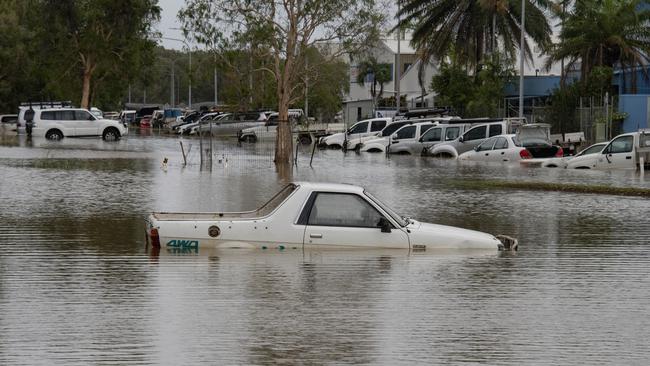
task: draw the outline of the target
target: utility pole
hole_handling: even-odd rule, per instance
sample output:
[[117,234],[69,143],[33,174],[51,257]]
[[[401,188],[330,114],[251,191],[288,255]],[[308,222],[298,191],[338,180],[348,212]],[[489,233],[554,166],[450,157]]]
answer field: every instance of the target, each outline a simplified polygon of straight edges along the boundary
[[309,74],[308,63],[308,59],[309,58],[305,57],[305,112],[305,116],[308,121],[309,113],[309,99],[308,95],[309,91]]
[[175,97],[174,92],[175,88],[174,81],[175,83],[174,66],[174,62],[170,60],[171,64],[171,85],[170,89],[171,91],[170,100],[170,104],[172,108],[175,106]]
[[525,54],[524,50],[525,36],[525,0],[522,0],[521,25],[520,53],[520,70],[519,93],[519,117],[523,119],[524,113],[524,60]]
[[218,103],[217,94],[218,90],[217,77],[216,54],[215,52],[214,59],[214,104],[215,108],[217,107]]
[[[395,86],[396,98],[395,96],[396,104],[396,113],[399,113],[400,109],[400,105],[401,99],[400,95],[401,73],[401,64],[400,60],[401,52],[401,29],[399,26],[399,22],[400,20],[398,16],[397,41],[397,46],[396,69],[396,75]],[[398,14],[401,9],[400,0],[398,0]]]

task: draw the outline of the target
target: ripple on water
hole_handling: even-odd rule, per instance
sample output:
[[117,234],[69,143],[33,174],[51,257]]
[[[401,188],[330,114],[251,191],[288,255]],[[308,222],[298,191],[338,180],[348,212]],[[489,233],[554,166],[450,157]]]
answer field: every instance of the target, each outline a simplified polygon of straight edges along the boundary
[[[644,364],[648,358],[650,271],[650,229],[647,224],[647,199],[570,193],[459,189],[452,182],[464,179],[495,179],[649,186],[630,174],[521,169],[515,166],[460,165],[453,161],[318,151],[312,169],[308,168],[308,152],[301,152],[295,179],[360,183],[396,209],[418,219],[519,237],[523,249],[516,254],[382,251],[211,251],[151,254],[144,249],[142,218],[151,210],[238,210],[256,207],[283,184],[268,163],[267,149],[245,146],[248,156],[237,157],[238,146],[223,144],[221,154],[230,156],[229,165],[215,163],[213,171],[200,171],[195,164],[182,169],[177,138],[131,137],[111,146],[94,140],[69,140],[59,145],[38,141],[29,146],[17,139],[0,147],[0,364],[238,364],[303,363],[427,364],[470,363],[503,364]],[[168,170],[161,169],[160,156],[169,156]]]

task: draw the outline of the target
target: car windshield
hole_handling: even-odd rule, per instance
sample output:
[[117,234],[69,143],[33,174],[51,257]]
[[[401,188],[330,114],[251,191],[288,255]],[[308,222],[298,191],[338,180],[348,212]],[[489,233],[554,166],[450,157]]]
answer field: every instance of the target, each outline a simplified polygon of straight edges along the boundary
[[364,194],[379,206],[395,220],[401,227],[406,227],[404,226],[408,225],[408,220],[396,213],[394,211],[368,192],[364,190]]

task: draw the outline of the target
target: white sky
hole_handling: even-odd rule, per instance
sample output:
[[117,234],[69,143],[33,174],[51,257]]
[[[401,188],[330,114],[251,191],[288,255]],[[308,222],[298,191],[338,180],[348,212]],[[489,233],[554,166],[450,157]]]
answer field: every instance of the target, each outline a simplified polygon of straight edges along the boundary
[[[184,6],[185,2],[184,0],[159,0],[159,5],[161,8],[161,18],[157,28],[164,38],[165,37],[183,39],[182,31],[169,28],[179,28],[180,24],[177,17],[178,11]],[[181,42],[162,39],[162,44],[165,48],[182,49],[183,45]]]
[[[178,12],[185,4],[185,0],[159,0],[159,5],[161,8],[161,18],[157,28],[163,37],[182,39],[184,39],[181,31],[173,28],[179,28],[180,24],[177,17]],[[535,75],[535,69],[541,69],[543,64],[543,58],[535,57],[535,66],[526,64],[525,75]],[[180,50],[184,47],[182,42],[164,39],[161,40],[163,47]],[[540,75],[550,74],[555,75],[560,75],[559,65],[555,65],[550,72],[546,73],[540,70]],[[557,33],[557,27],[554,27],[554,32]]]

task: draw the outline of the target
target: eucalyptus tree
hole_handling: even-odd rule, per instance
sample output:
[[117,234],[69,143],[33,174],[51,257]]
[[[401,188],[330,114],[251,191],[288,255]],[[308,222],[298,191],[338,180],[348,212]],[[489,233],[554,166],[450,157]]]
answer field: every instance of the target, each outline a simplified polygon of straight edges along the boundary
[[[373,105],[377,105],[377,98],[383,96],[384,84],[392,80],[391,66],[386,63],[379,63],[375,57],[369,57],[358,64],[358,65],[356,82],[362,85],[365,85],[366,79],[370,78],[370,93],[372,97]],[[378,86],[380,90],[376,90]]]
[[292,137],[288,111],[289,106],[303,98],[302,89],[304,76],[319,68],[319,64],[305,64],[306,49],[317,46],[329,60],[338,59],[345,54],[366,47],[378,38],[380,25],[385,18],[372,0],[186,0],[186,6],[179,13],[186,35],[214,50],[224,51],[236,49],[251,49],[270,60],[270,66],[259,67],[260,71],[268,72],[275,80],[279,117],[275,156],[275,164],[286,164],[292,161]]
[[[576,0],[564,16],[558,43],[554,46],[546,63],[549,68],[552,63],[567,59],[566,70],[572,70],[579,66],[582,80],[586,80],[596,67],[620,68],[624,70],[634,70],[639,67],[647,78],[647,66],[650,59],[650,11],[645,0]],[[636,90],[636,72],[631,72],[632,86]]]
[[159,17],[160,11],[156,0],[78,0],[72,1],[43,0],[36,1],[43,20],[42,44],[51,69],[58,70],[60,76],[81,77],[81,106],[89,109],[95,83],[108,78],[118,78],[133,72],[147,60],[143,57],[155,46],[153,26]]
[[[441,60],[452,52],[458,62],[472,66],[476,72],[485,59],[486,55],[496,52],[505,53],[508,59],[514,59],[519,46],[521,31],[521,0],[401,0],[401,6],[399,27],[413,28],[412,43],[424,61],[434,58]],[[546,12],[554,5],[550,0],[526,0],[525,34],[543,49],[550,44],[552,31]],[[532,62],[532,54],[529,41],[524,44],[527,59]]]

